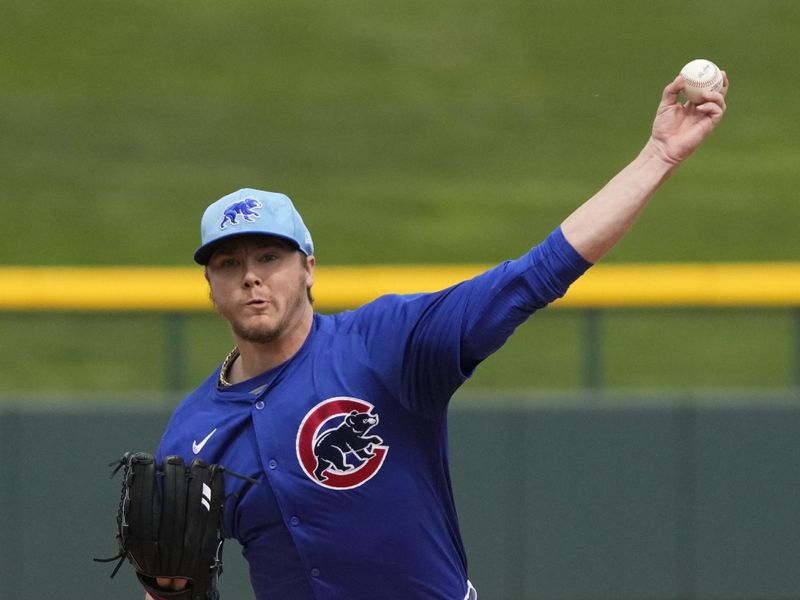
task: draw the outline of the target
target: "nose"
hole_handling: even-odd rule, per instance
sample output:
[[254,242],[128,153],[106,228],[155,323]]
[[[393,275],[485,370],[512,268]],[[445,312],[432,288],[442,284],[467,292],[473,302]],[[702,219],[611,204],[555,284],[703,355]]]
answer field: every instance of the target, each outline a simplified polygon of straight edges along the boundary
[[244,275],[244,287],[246,288],[257,287],[262,285],[262,281],[260,277],[257,272],[253,269],[252,265],[248,265]]

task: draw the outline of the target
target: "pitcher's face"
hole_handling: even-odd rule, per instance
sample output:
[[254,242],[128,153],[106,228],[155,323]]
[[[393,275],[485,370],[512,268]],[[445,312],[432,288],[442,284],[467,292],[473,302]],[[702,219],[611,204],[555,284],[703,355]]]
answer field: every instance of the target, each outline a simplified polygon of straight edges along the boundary
[[236,237],[221,244],[211,257],[205,272],[211,289],[211,296],[219,313],[228,321],[235,335],[243,340],[256,343],[269,343],[278,340],[290,328],[298,323],[311,309],[307,291],[313,284],[315,258],[311,256],[306,258],[304,254],[279,238],[260,235]]

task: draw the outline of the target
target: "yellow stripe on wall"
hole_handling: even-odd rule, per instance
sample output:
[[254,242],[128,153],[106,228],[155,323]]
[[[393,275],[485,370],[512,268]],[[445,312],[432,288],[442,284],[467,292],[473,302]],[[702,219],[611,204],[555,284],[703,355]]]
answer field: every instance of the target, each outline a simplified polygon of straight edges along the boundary
[[202,270],[189,268],[125,267],[96,268],[46,267],[10,267],[0,269],[0,309],[11,310],[45,310],[118,311],[137,310],[150,311],[173,310],[207,310],[210,306]]
[[598,265],[573,285],[569,293],[559,304],[572,307],[679,306],[731,307],[742,306],[800,306],[800,263],[734,263],[730,264],[662,264]]
[[[732,264],[656,264],[598,265],[577,282],[564,299],[557,302],[553,306],[568,308],[658,307],[681,306],[734,307],[800,306],[800,263],[736,263]],[[206,282],[201,268],[179,267],[0,267],[0,310],[49,311],[211,311]],[[373,266],[322,266],[317,269],[314,290],[317,308],[331,310],[358,306],[386,293],[413,293],[439,290],[484,272],[491,265]]]

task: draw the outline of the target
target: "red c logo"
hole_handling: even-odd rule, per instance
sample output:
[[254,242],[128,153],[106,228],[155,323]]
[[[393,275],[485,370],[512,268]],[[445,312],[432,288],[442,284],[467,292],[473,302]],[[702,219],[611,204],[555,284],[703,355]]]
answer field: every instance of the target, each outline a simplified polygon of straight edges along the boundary
[[[298,460],[303,470],[310,479],[322,487],[339,490],[350,489],[360,486],[371,478],[380,470],[389,448],[380,437],[370,431],[379,424],[379,415],[373,414],[374,406],[362,400],[348,397],[334,397],[319,403],[306,414],[298,430],[296,448]],[[340,424],[332,423],[334,419],[341,419]]]

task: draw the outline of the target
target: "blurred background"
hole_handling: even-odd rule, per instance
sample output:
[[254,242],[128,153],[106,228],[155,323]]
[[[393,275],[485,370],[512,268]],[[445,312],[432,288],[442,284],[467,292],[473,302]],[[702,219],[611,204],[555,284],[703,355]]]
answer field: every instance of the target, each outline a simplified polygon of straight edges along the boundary
[[[130,2],[5,0],[0,21],[0,202],[5,225],[0,241],[0,277],[17,267],[191,267],[202,212],[211,201],[244,186],[288,193],[314,236],[318,267],[491,264],[523,254],[637,154],[646,140],[662,88],[693,58],[710,58],[729,72],[729,112],[719,129],[658,193],[635,227],[603,264],[794,264],[800,254],[798,74],[794,52],[800,9],[792,0],[670,2],[492,0],[288,2]],[[720,306],[613,307],[601,310],[547,309],[523,325],[503,349],[481,366],[453,403],[451,433],[454,480],[473,581],[484,599],[784,599],[800,597],[798,502],[800,498],[800,300]],[[105,464],[128,449],[154,448],[173,405],[218,365],[229,349],[231,335],[209,307],[165,310],[67,310],[7,305],[0,287],[0,453],[0,598],[139,598],[128,568],[113,581],[90,557],[112,555],[118,481],[105,480]],[[229,599],[250,597],[238,548],[231,542],[223,585]]]

